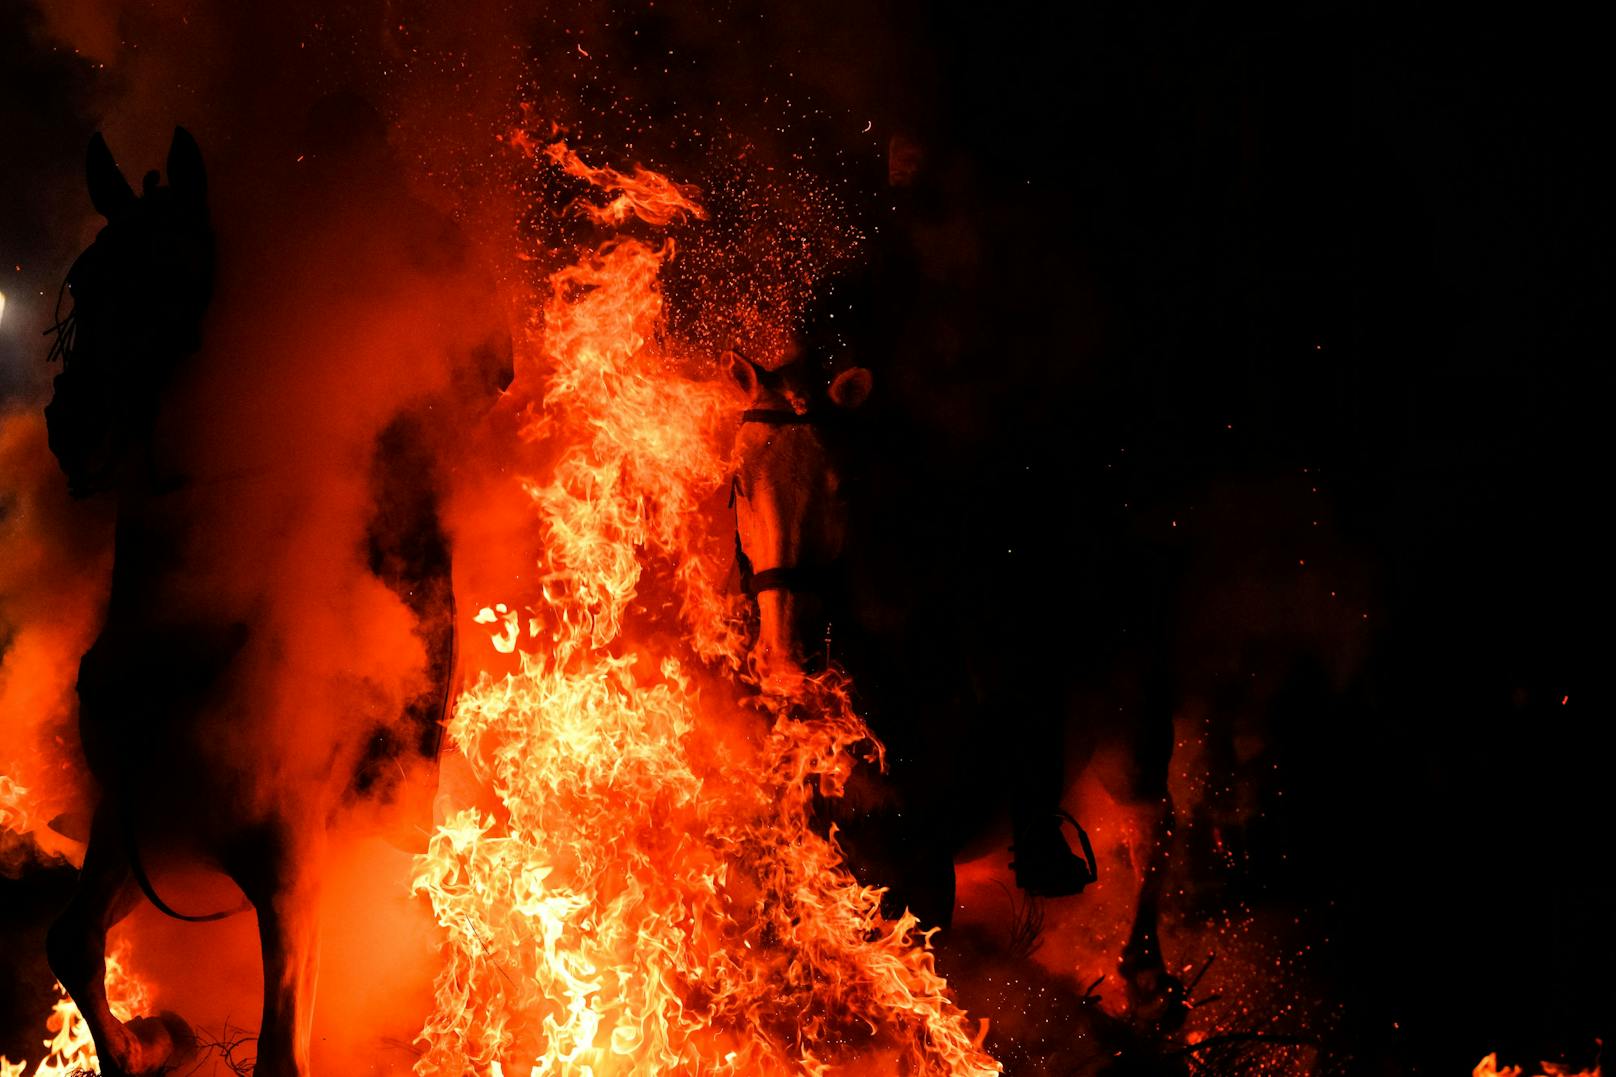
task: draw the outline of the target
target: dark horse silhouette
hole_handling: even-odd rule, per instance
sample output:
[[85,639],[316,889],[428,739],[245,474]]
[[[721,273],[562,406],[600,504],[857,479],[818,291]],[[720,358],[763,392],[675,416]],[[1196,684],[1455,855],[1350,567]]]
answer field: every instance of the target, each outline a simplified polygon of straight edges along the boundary
[[[908,905],[924,923],[948,926],[954,908],[954,859],[1009,811],[1016,883],[1031,896],[1054,897],[1077,894],[1094,878],[1097,862],[1082,830],[1062,809],[1069,684],[1077,679],[1082,613],[1052,607],[1050,581],[1015,577],[960,534],[978,531],[961,513],[993,514],[993,491],[960,474],[885,417],[852,421],[874,386],[870,370],[852,366],[832,375],[804,356],[772,371],[730,352],[727,370],[746,397],[731,489],[742,586],[756,601],[758,622],[750,663],[764,689],[780,688],[833,658],[851,673],[860,709],[887,747],[888,773],[831,810],[854,871],[868,883],[888,886],[893,911]],[[1185,1015],[1182,986],[1166,971],[1156,936],[1171,809],[1165,788],[1171,743],[1170,707],[1155,705],[1146,723],[1076,723],[1078,755],[1109,746],[1126,762],[1108,785],[1135,818],[1131,851],[1138,882],[1137,913],[1120,962],[1134,1018],[1143,1025],[1175,1029]],[[1070,848],[1062,824],[1074,827],[1083,855]],[[1160,693],[1167,684],[1152,672],[1140,680]],[[1071,575],[1076,569],[1070,559],[1044,566]]]
[[[181,857],[219,869],[237,884],[257,914],[264,972],[264,999],[255,1070],[262,1077],[305,1073],[308,1062],[320,867],[330,825],[338,809],[409,799],[404,790],[428,788],[455,669],[450,545],[440,518],[436,462],[421,403],[376,421],[369,465],[357,469],[369,515],[355,549],[321,551],[315,559],[348,557],[407,624],[420,655],[403,689],[349,708],[319,710],[312,685],[260,683],[298,628],[263,628],[262,611],[281,585],[270,570],[222,547],[220,504],[252,505],[251,493],[218,494],[245,481],[205,472],[209,462],[174,447],[175,399],[211,369],[202,352],[203,318],[214,289],[214,243],[202,155],[190,134],[178,129],[168,154],[166,187],[152,171],[136,196],[98,134],[90,142],[86,173],[92,202],[107,224],[69,272],[72,312],[58,327],[54,354],[64,361],[46,414],[50,444],[75,495],[110,494],[118,503],[112,583],[103,628],[81,664],[78,685],[82,744],[100,795],[76,892],[47,937],[50,964],[88,1022],[104,1075],[153,1073],[176,1064],[193,1040],[186,1023],[172,1013],[120,1022],[109,1010],[104,982],[106,933],[145,895],[170,916],[203,921],[239,910],[184,916],[163,901],[145,869],[155,855]],[[293,696],[286,710],[321,714],[281,741],[264,733],[264,698]],[[273,521],[275,536],[295,538],[305,523],[294,515]]]

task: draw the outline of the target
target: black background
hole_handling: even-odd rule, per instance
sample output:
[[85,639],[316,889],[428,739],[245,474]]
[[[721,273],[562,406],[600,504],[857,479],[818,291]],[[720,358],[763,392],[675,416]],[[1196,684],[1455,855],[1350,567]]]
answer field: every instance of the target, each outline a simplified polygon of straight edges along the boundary
[[[1056,442],[1131,446],[1129,489],[1138,501],[1182,508],[1210,478],[1308,468],[1319,478],[1338,528],[1372,559],[1380,586],[1369,659],[1348,694],[1301,690],[1309,704],[1277,717],[1275,749],[1288,776],[1284,867],[1271,866],[1264,885],[1298,898],[1334,941],[1331,974],[1356,1072],[1466,1072],[1484,1043],[1520,1060],[1584,1049],[1616,1019],[1614,896],[1605,866],[1611,839],[1610,714],[1602,676],[1611,575],[1596,521],[1603,516],[1609,372],[1594,331],[1605,260],[1593,170],[1604,78],[1585,27],[1540,13],[1370,11],[1358,5],[1304,5],[1236,16],[1207,7],[1107,3],[1049,9],[1022,17],[956,9],[931,16],[945,101],[939,129],[1004,216],[984,279],[996,281],[979,370],[1022,409],[999,432],[1036,428],[1044,453]],[[1069,322],[1078,311],[1100,322],[1072,348]],[[1262,544],[1264,521],[1251,520],[1251,543]]]

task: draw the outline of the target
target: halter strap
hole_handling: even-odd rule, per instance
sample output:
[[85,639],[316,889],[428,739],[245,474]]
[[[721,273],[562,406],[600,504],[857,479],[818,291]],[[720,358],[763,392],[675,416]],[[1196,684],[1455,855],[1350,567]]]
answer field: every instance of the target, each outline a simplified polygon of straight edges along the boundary
[[793,565],[775,567],[759,572],[753,572],[750,559],[745,553],[738,532],[735,537],[735,555],[742,593],[754,598],[767,591],[780,590],[799,593],[813,592],[823,583],[826,573],[824,568],[817,566]]
[[745,587],[746,593],[754,597],[770,590],[781,590],[796,593],[810,592],[816,589],[823,573],[812,568],[801,566],[781,566],[751,575],[749,582]]

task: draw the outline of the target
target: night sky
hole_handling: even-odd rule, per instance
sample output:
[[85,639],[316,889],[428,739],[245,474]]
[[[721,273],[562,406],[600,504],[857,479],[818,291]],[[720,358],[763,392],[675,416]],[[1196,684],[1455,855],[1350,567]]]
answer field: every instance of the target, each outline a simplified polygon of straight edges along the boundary
[[[1200,595],[1199,620],[1158,618],[1186,695],[1241,714],[1269,768],[1238,889],[1248,901],[1295,910],[1324,939],[1318,983],[1343,1015],[1332,1044],[1358,1073],[1463,1073],[1491,1049],[1517,1060],[1587,1056],[1596,1037],[1616,1034],[1616,889],[1608,880],[1613,735],[1607,677],[1612,580],[1603,528],[1611,379],[1594,324],[1609,255],[1593,163],[1607,140],[1604,39],[1591,25],[1534,10],[1426,12],[1326,3],[1229,10],[1151,2],[1064,5],[830,4],[812,14],[728,4],[734,35],[668,3],[644,13],[648,32],[702,53],[702,86],[723,85],[728,61],[748,91],[784,73],[832,114],[855,114],[922,147],[924,168],[872,228],[854,343],[898,415],[939,442],[954,469],[920,483],[950,490],[968,549],[1021,548],[1023,561],[990,567],[1023,615],[1083,597],[1075,536],[1097,536],[1096,549],[1165,549],[1176,568],[1150,609],[1180,610]],[[122,91],[111,77],[52,44],[29,0],[0,0],[0,403],[37,408],[48,390],[40,332],[62,276],[86,237],[80,167],[85,140]],[[1283,594],[1225,611],[1235,659],[1207,658],[1204,604],[1232,572],[1271,582],[1293,568],[1337,590],[1339,606],[1286,613],[1323,627],[1275,657],[1268,648]],[[50,896],[0,877],[0,917],[36,924]],[[1248,657],[1264,687],[1238,687]]]

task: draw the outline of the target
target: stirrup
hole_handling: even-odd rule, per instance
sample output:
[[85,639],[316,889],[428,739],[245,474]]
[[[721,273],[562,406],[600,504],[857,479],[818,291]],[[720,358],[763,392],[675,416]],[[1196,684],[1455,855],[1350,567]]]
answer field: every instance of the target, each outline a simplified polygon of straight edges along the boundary
[[[1098,878],[1098,862],[1086,832],[1073,816],[1058,808],[1054,814],[1055,828],[1041,848],[1023,847],[1021,857],[1011,862],[1018,887],[1033,897],[1061,897],[1079,894]],[[1061,835],[1059,825],[1062,820],[1071,824],[1077,833],[1082,850],[1081,856],[1074,852]],[[1024,837],[1020,843],[1024,846],[1032,845]],[[1017,853],[1017,845],[1012,844],[1009,851]]]

